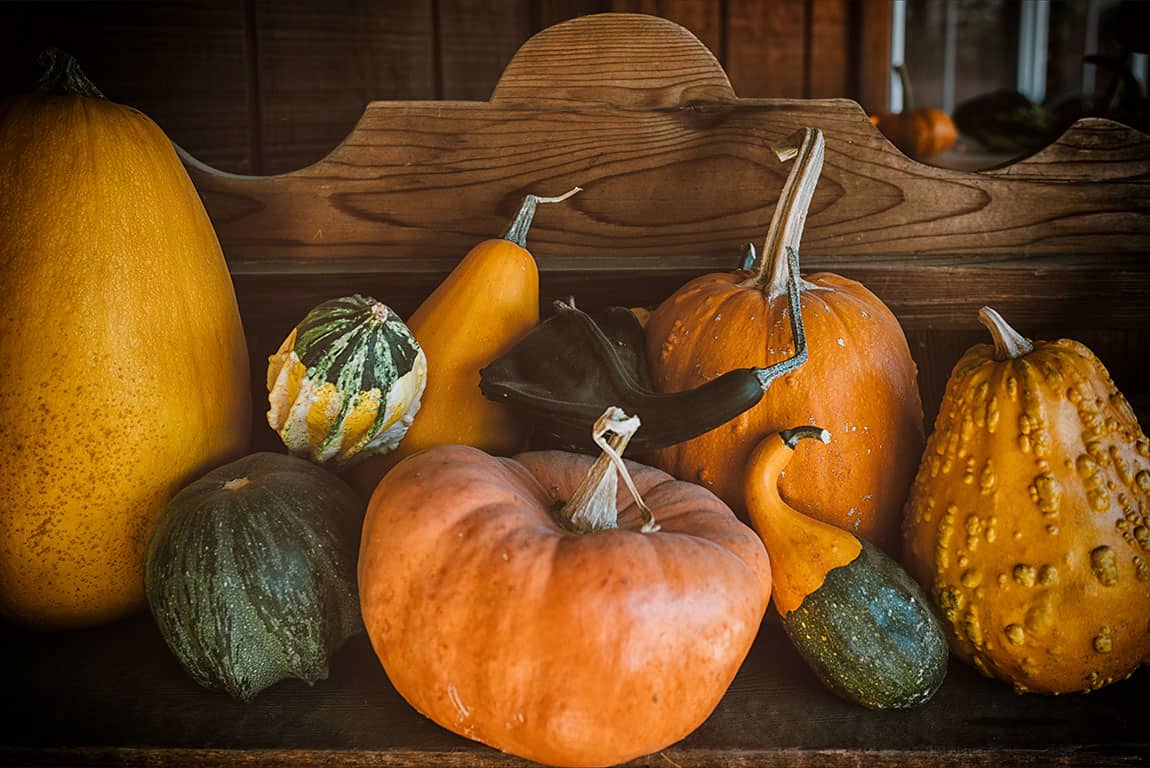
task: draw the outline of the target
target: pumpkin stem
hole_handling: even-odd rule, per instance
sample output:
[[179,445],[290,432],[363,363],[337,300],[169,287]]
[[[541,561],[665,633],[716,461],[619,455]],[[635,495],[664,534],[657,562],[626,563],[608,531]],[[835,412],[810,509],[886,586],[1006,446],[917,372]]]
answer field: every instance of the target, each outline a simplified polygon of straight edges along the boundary
[[558,203],[566,200],[578,192],[582,191],[582,187],[575,187],[562,195],[555,197],[542,197],[531,194],[526,195],[515,218],[502,238],[526,249],[526,237],[534,216],[536,208],[539,203]]
[[246,477],[237,477],[229,480],[223,484],[222,489],[230,491],[238,491],[250,485],[251,481]]
[[37,59],[43,71],[37,87],[40,92],[52,94],[74,94],[101,99],[105,98],[101,91],[94,85],[82,71],[76,58],[72,55],[60,49],[53,47],[44,50]]
[[789,448],[793,450],[801,439],[817,439],[825,444],[829,444],[831,437],[829,431],[820,427],[804,425],[782,431],[779,434],[784,444]]
[[997,361],[1003,361],[1017,359],[1026,355],[1033,351],[1034,347],[1031,341],[1020,334],[1007,323],[997,311],[985,305],[979,311],[979,320],[990,332],[994,342],[995,351],[994,356]]
[[642,533],[658,531],[659,527],[650,508],[646,505],[634,484],[622,456],[626,446],[640,425],[638,416],[628,416],[619,408],[611,406],[601,415],[593,427],[593,439],[602,451],[571,498],[558,513],[561,521],[570,529],[584,533],[618,528],[616,500],[618,475],[622,477],[644,517]]
[[799,278],[798,256],[794,249],[787,247],[787,258],[791,268],[787,270],[788,278],[787,283],[789,302],[789,315],[795,348],[795,352],[792,356],[766,368],[755,368],[755,375],[764,392],[768,389],[773,380],[802,366],[808,360],[808,349],[802,317]]
[[[788,293],[790,265],[787,252],[788,247],[798,253],[809,206],[821,172],[825,151],[825,142],[821,130],[814,128],[804,128],[791,135],[784,144],[771,147],[781,161],[795,159],[774,212],[763,249],[762,262],[758,274],[741,283],[742,287],[764,289],[770,301]],[[810,286],[801,281],[802,288]]]
[[758,257],[755,246],[753,243],[748,242],[745,246],[745,251],[743,259],[741,263],[741,269],[747,271],[754,269],[758,261]]
[[374,302],[370,308],[371,322],[376,323],[386,322],[389,314],[389,308],[381,302]]

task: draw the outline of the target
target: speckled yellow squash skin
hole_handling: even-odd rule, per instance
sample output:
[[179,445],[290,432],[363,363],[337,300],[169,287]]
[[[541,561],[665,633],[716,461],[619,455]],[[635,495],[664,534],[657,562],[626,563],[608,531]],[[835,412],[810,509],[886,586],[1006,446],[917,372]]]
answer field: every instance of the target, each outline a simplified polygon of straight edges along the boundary
[[986,674],[1011,682],[1017,691],[1056,693],[1092,690],[1128,676],[1150,656],[1150,522],[1150,446],[1129,405],[1091,350],[1076,341],[1033,342],[1033,350],[1014,359],[997,360],[992,345],[971,347],[954,368],[908,502],[904,529],[908,568],[932,594],[948,628],[951,650]]
[[135,110],[87,96],[36,94],[0,105],[0,368],[0,614],[44,629],[90,625],[113,619],[143,606],[143,550],[155,518],[168,498],[184,483],[246,450],[250,431],[248,360],[233,287],[211,224],[170,142],[155,124]]

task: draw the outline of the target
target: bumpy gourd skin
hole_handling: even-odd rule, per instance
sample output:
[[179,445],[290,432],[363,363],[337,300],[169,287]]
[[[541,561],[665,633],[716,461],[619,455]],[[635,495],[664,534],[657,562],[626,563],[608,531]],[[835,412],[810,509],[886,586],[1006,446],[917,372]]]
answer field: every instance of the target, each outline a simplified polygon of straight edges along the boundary
[[972,347],[954,368],[908,502],[905,530],[908,568],[931,592],[948,626],[951,649],[985,673],[1012,683],[1016,690],[1054,693],[1092,690],[1127,676],[1150,656],[1150,446],[1130,407],[1090,350],[1075,341],[1035,342],[1033,351],[1016,359],[996,360],[989,344]]
[[250,398],[246,347],[231,280],[211,224],[170,142],[150,120],[134,110],[84,95],[36,95],[17,98],[0,107],[0,281],[5,295],[0,310],[0,532],[0,614],[36,627],[72,627],[106,622],[143,606],[143,550],[153,523],[166,500],[186,481],[247,450],[250,428]]

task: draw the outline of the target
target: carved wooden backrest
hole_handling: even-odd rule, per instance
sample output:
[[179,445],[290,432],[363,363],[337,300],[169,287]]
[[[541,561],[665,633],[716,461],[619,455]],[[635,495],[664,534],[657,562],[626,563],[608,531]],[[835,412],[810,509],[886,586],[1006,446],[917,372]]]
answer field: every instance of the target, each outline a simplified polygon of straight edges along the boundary
[[[243,177],[217,172],[188,158],[189,168],[213,218],[248,315],[260,315],[270,337],[290,327],[309,305],[339,292],[375,291],[406,311],[478,241],[502,233],[525,193],[556,195],[578,184],[584,191],[568,201],[540,210],[528,241],[541,269],[545,297],[577,291],[584,302],[647,303],[658,301],[691,274],[734,268],[746,242],[762,243],[788,167],[769,148],[802,126],[818,126],[826,136],[826,161],[806,226],[801,258],[805,270],[834,270],[863,281],[892,307],[913,339],[920,332],[977,329],[976,309],[989,302],[1024,330],[1124,329],[1114,347],[1127,350],[1150,321],[1146,274],[1150,240],[1150,136],[1100,119],[1081,120],[1049,147],[1018,163],[989,172],[958,172],[910,161],[881,135],[854,101],[739,99],[713,55],[687,30],[669,21],[646,15],[602,14],[564,22],[532,37],[512,59],[488,102],[374,102],[349,136],[324,159],[299,171],[273,177]],[[948,349],[925,375],[937,390],[957,349]]]

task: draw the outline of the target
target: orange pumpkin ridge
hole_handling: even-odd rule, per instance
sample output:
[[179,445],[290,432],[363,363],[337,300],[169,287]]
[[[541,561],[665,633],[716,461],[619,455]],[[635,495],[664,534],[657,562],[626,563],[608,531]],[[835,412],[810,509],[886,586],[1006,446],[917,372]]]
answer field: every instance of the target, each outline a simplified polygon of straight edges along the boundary
[[[917,370],[898,321],[890,310],[862,284],[828,272],[802,277],[799,297],[810,357],[805,364],[775,381],[759,404],[716,430],[658,452],[654,462],[674,476],[706,485],[745,518],[743,471],[752,448],[764,437],[802,422],[823,424],[837,436],[832,447],[817,450],[802,443],[779,485],[784,499],[817,519],[848,529],[892,552],[896,546],[902,508],[923,442],[922,411],[916,381]],[[705,275],[687,283],[652,312],[646,326],[647,350],[654,385],[663,392],[686,389],[739,367],[762,367],[785,357],[793,350],[785,291],[790,269],[787,249],[797,250],[822,161],[824,142],[820,131],[807,129],[778,154],[797,158],[771,223],[760,270]]]

